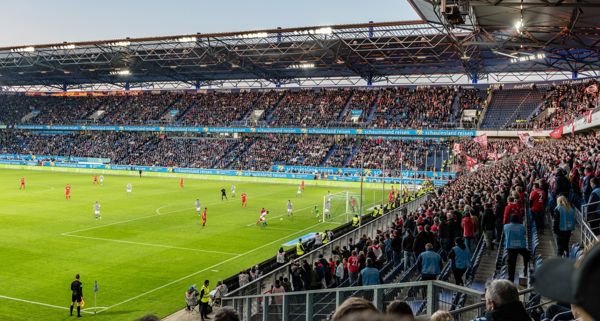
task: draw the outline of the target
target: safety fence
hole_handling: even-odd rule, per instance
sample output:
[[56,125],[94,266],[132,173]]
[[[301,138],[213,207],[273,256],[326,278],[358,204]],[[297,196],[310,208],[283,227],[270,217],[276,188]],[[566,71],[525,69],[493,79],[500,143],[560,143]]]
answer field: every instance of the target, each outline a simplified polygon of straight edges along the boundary
[[[419,281],[396,284],[390,284],[374,286],[349,287],[297,292],[226,297],[222,301],[222,305],[231,307],[236,310],[242,320],[298,321],[328,320],[339,305],[349,297],[362,297],[372,301],[377,308],[384,310],[393,300],[401,300],[408,303],[418,315],[429,315],[438,310],[452,310],[453,306],[452,299],[456,292],[469,297],[469,302],[480,302],[483,297],[483,292],[441,281]],[[456,315],[462,316],[464,320],[478,316],[482,308],[456,311]],[[326,297],[331,299],[321,300]]]

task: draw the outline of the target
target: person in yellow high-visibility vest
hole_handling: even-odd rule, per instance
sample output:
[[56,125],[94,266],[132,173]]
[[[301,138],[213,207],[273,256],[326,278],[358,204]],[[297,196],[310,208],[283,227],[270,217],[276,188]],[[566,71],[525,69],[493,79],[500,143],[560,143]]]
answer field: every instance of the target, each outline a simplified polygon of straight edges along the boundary
[[354,228],[358,227],[360,223],[360,219],[359,219],[358,215],[355,215],[352,219],[352,227]]
[[208,320],[209,309],[210,293],[209,284],[209,280],[205,280],[200,292],[200,301],[201,307],[200,311],[201,315],[201,320],[204,321],[206,317]]
[[297,245],[296,243],[296,253],[298,257],[304,255],[305,251],[305,249],[302,243],[302,239],[300,238],[298,241]]

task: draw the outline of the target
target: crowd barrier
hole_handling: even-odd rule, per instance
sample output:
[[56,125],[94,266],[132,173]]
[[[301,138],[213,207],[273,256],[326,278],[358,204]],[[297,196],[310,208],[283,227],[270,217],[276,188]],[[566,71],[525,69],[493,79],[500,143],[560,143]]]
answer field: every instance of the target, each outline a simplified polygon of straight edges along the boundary
[[[327,320],[344,300],[351,296],[359,295],[372,301],[377,308],[384,309],[391,301],[395,300],[395,296],[389,296],[384,293],[400,293],[405,301],[412,307],[426,305],[417,315],[425,315],[429,316],[439,309],[449,310],[451,306],[448,297],[450,293],[460,292],[469,297],[475,302],[480,301],[483,296],[482,292],[441,281],[417,281],[397,284],[389,284],[373,286],[346,287],[318,290],[277,294],[266,294],[226,297],[222,301],[222,305],[231,307],[237,311],[243,321],[247,321],[259,319],[276,321]],[[331,297],[331,300],[320,300],[325,297]],[[463,311],[461,315],[467,316]]]

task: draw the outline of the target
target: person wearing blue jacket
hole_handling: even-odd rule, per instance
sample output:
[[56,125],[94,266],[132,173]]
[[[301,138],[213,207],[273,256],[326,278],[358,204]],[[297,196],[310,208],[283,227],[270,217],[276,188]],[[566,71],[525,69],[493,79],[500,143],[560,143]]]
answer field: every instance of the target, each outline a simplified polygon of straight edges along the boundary
[[514,282],[515,271],[518,255],[522,255],[524,266],[524,276],[527,276],[528,272],[529,252],[526,243],[526,232],[525,228],[517,215],[512,215],[510,218],[510,223],[504,225],[503,231],[505,243],[505,247],[508,252],[508,257],[507,261],[508,265],[508,279],[512,282]]
[[443,267],[443,264],[441,256],[433,250],[433,246],[430,242],[425,245],[426,250],[419,255],[417,259],[417,266],[421,274],[421,280],[425,281],[430,280],[436,280],[440,273]]
[[449,253],[449,257],[452,261],[452,270],[454,277],[456,285],[464,285],[463,276],[470,265],[470,253],[465,244],[462,238],[459,237],[455,239],[455,245]]
[[562,257],[566,253],[568,254],[569,243],[572,231],[575,229],[575,211],[565,196],[559,196],[557,200],[557,206],[554,211],[553,216],[553,231],[556,237],[557,249],[557,255]]

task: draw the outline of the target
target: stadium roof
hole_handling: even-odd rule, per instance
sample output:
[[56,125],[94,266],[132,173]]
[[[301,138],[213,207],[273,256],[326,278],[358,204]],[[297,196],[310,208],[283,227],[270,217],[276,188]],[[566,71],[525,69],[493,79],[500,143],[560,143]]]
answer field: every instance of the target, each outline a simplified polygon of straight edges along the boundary
[[[236,87],[261,86],[363,84],[426,83],[459,83],[475,79],[501,83],[504,79],[529,80],[532,74],[542,80],[550,80],[553,76],[568,77],[575,71],[584,76],[596,76],[599,69],[598,53],[600,6],[586,1],[565,0],[554,3],[549,0],[523,0],[523,10],[519,9],[521,3],[505,0],[447,1],[447,7],[455,6],[459,15],[441,14],[436,0],[409,0],[424,20],[418,21],[392,22],[247,31],[226,33],[181,35],[175,36],[36,45],[0,48],[0,85],[7,89],[54,88],[58,90],[99,88],[99,84],[107,84],[108,88],[156,88],[155,84],[177,84],[182,88],[216,87],[226,84]],[[513,22],[522,15],[524,24],[520,32],[516,31]]]

